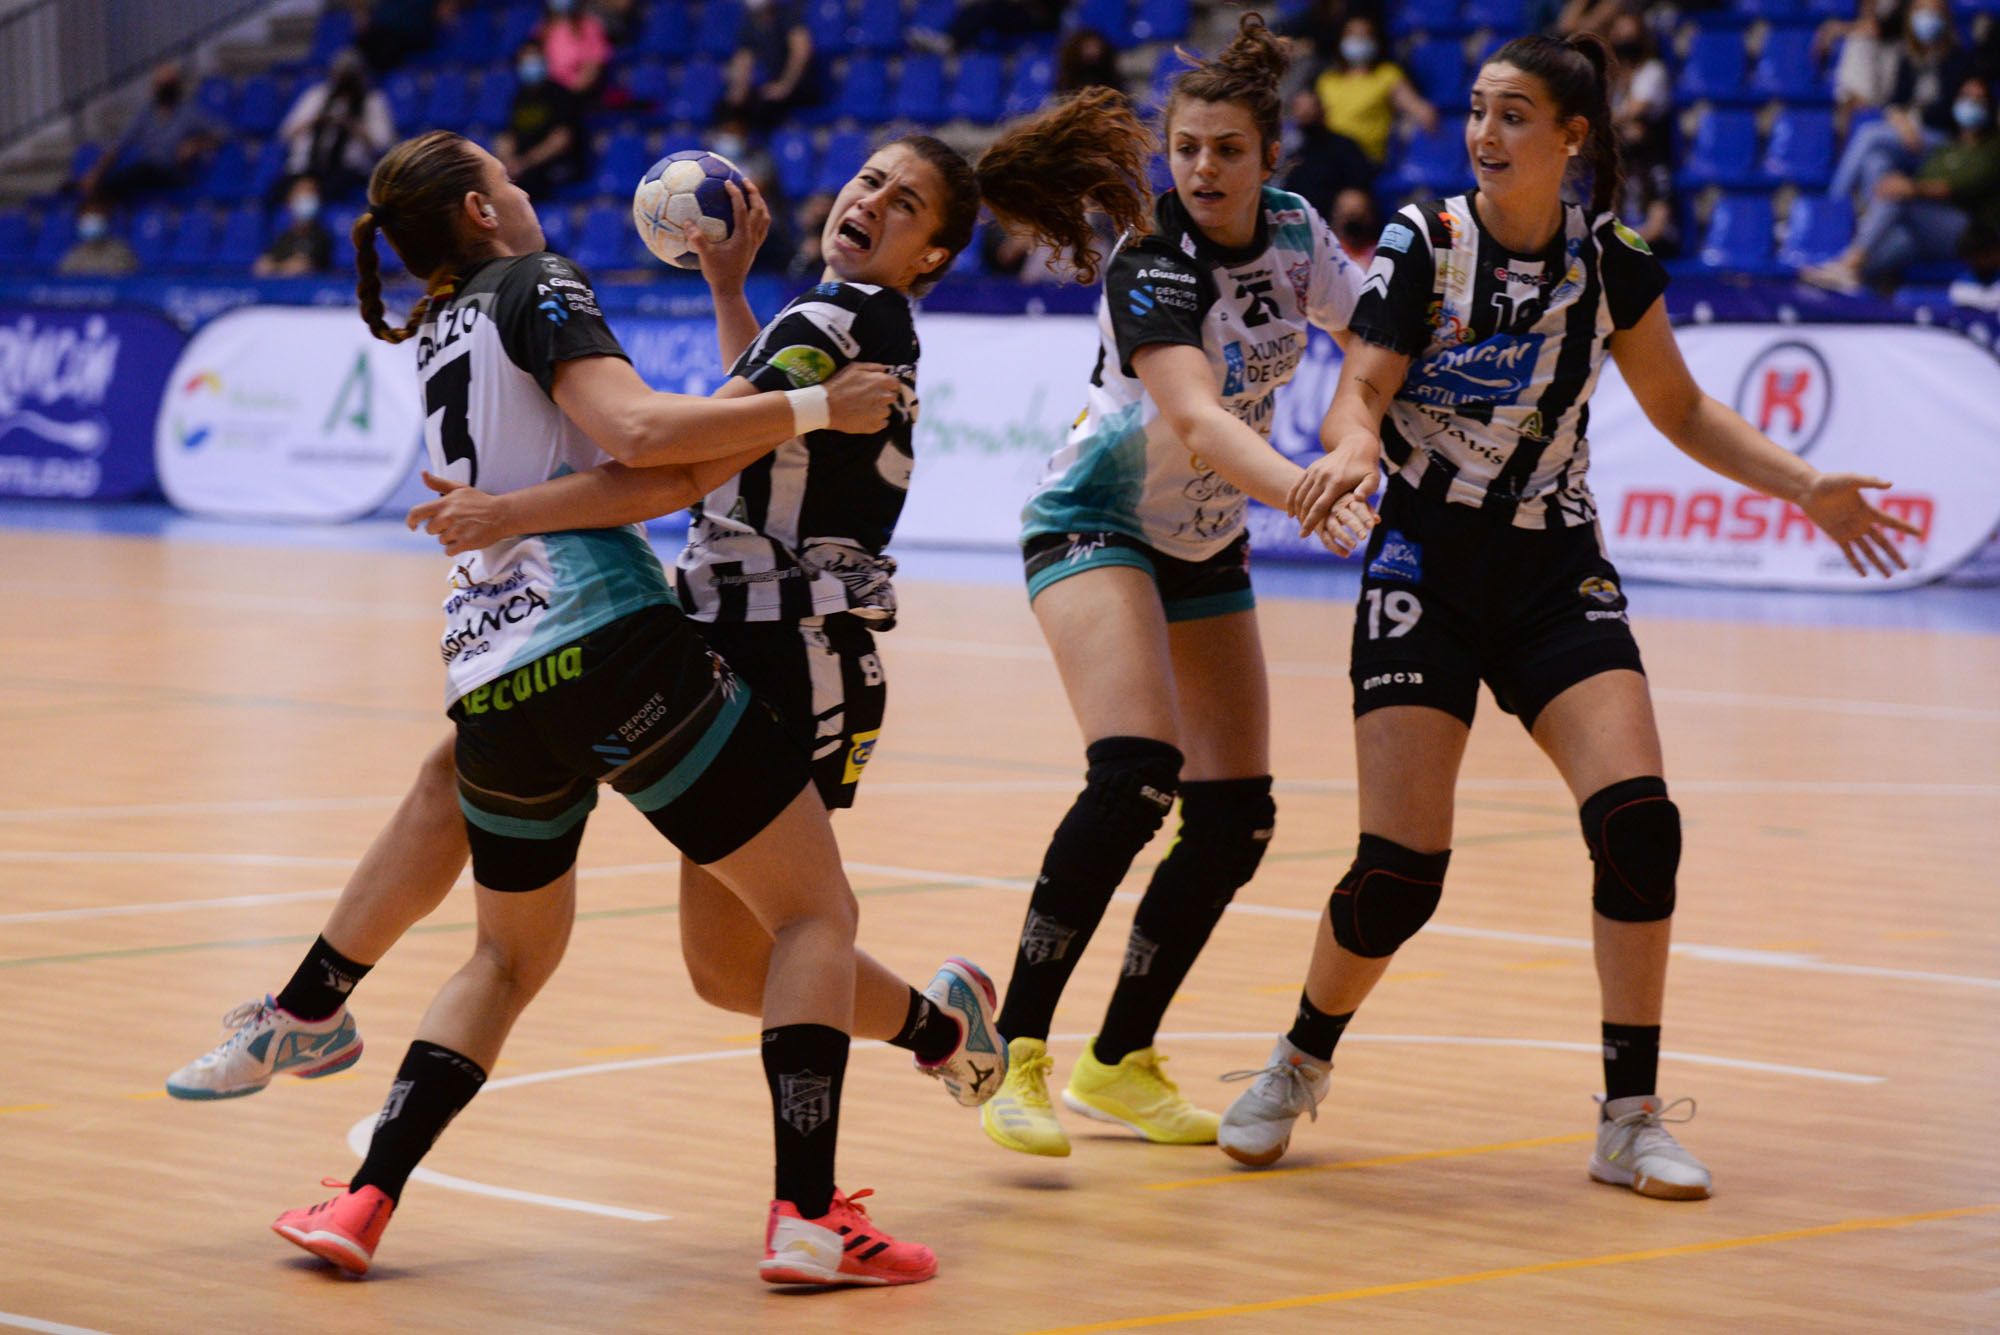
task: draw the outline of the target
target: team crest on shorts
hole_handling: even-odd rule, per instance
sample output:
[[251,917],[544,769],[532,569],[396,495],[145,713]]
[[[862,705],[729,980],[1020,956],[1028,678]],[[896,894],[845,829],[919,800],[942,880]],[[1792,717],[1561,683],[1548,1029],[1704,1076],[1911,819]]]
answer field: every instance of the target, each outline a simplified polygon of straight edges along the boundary
[[872,752],[879,736],[879,729],[854,734],[846,759],[843,776],[843,783],[850,784],[858,782],[865,767],[872,757]]
[[1584,579],[1578,586],[1579,595],[1607,605],[1617,602],[1621,596],[1621,591],[1615,581],[1599,576],[1591,576]]
[[831,1077],[817,1075],[808,1070],[799,1073],[780,1075],[780,1114],[802,1136],[810,1134],[829,1119],[832,1110],[830,1097]]
[[1422,574],[1421,544],[1407,538],[1397,530],[1390,530],[1385,535],[1381,549],[1368,566],[1367,575],[1372,578],[1396,580],[1413,583],[1421,582]]

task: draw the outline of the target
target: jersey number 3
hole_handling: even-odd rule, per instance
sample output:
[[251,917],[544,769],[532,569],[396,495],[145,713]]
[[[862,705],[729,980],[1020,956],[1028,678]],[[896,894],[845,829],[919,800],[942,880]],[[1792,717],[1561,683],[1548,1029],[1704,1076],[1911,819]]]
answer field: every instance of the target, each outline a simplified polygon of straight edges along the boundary
[[468,485],[477,486],[477,462],[468,422],[471,357],[468,352],[445,364],[433,373],[425,385],[427,421],[439,419],[438,432],[445,467],[462,459],[469,463]]

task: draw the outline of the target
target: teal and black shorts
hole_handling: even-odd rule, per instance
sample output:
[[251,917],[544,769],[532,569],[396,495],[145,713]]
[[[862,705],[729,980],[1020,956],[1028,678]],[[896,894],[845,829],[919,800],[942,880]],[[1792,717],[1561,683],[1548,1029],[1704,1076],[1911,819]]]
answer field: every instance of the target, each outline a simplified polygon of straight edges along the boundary
[[1148,572],[1157,586],[1168,623],[1212,618],[1252,610],[1255,605],[1249,570],[1250,551],[1247,531],[1214,555],[1196,562],[1170,556],[1125,533],[1105,532],[1031,534],[1022,541],[1030,603],[1048,586],[1089,569],[1111,566],[1129,566]]
[[573,864],[600,782],[623,794],[690,860],[703,865],[726,857],[761,832],[812,779],[806,759],[769,710],[709,647],[679,610],[661,603],[628,615],[462,696],[448,711],[457,725],[456,758],[459,791],[477,884],[498,891],[529,891],[551,883]]

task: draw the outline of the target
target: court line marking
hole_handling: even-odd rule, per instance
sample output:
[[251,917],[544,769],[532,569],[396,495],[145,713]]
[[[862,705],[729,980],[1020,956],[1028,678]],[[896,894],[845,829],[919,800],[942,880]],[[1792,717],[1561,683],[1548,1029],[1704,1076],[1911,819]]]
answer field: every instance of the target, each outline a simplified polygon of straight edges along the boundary
[[108,1335],[96,1329],[48,1321],[8,1312],[0,1312],[0,1326],[16,1328],[52,1335]]
[[1581,1143],[1595,1139],[1594,1131],[1434,1150],[1407,1152],[1333,1162],[1302,1165],[1285,1168],[1245,1169],[1207,1177],[1143,1184],[1144,1190],[1167,1191],[1205,1186],[1274,1180],[1282,1177],[1321,1172],[1344,1171],[1489,1154],[1515,1150]]
[[2000,1211],[2000,1204],[1981,1204],[1889,1217],[1861,1218],[1802,1228],[1595,1256],[1571,1258],[1295,1297],[1043,1329],[1034,1335],[1084,1335],[1250,1315],[1477,1284],[1497,1280],[1704,1254],[1853,1233],[1903,1228],[1921,1223],[1973,1217]]
[[198,802],[45,807],[0,810],[0,823],[32,823],[45,820],[74,819],[103,819],[160,815],[232,815],[302,813],[361,809],[396,805],[403,797],[399,796],[217,800]]
[[[643,1223],[670,1220],[671,1215],[522,1190],[446,1174],[419,1165],[412,1177],[449,1190],[579,1213]],[[761,1056],[759,1048],[734,1048],[704,1052],[607,1061],[491,1079],[482,1086],[481,1093],[596,1075]],[[1602,1045],[1538,1040],[1431,1035],[1351,1035],[1344,1041],[1392,1044],[1523,1047],[1599,1053]],[[1681,1061],[1849,1083],[1881,1083],[1884,1078],[1681,1052],[1663,1052],[1661,1056]],[[1164,1042],[1269,1041],[1269,1032],[1186,1031],[1165,1033],[1157,1037]],[[346,1132],[346,1146],[357,1157],[365,1159],[378,1115],[373,1112],[354,1123]],[[1049,1042],[1084,1042],[1091,1034],[1051,1034]],[[854,1040],[852,1050],[888,1048],[881,1040]],[[1584,1136],[1553,1138],[1559,1140],[1588,1138]],[[1252,1179],[1265,1175],[1243,1174]]]

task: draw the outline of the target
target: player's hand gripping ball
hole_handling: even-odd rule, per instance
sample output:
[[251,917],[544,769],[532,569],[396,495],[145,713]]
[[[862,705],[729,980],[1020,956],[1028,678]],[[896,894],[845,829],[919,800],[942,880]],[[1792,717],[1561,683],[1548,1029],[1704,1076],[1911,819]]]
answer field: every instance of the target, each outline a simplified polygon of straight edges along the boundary
[[741,190],[746,181],[735,165],[723,156],[700,149],[673,153],[659,160],[644,174],[634,194],[633,211],[635,226],[648,250],[665,263],[688,270],[699,270],[701,261],[682,233],[684,224],[694,223],[712,243],[728,239],[733,228],[733,211],[725,184],[733,180]]

